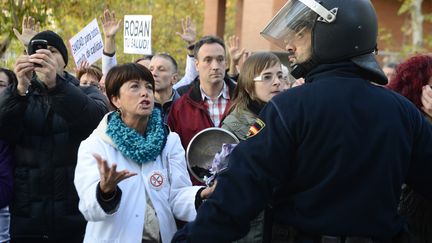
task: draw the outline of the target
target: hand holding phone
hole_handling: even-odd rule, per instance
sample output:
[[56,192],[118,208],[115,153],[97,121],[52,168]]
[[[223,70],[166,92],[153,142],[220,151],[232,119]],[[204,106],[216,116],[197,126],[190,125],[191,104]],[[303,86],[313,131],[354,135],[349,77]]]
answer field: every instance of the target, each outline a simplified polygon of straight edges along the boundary
[[[48,42],[46,40],[40,39],[35,39],[31,41],[29,51],[29,55],[35,54],[37,50],[42,49],[47,49],[48,47]],[[33,64],[37,67],[41,67],[41,65],[39,64]]]

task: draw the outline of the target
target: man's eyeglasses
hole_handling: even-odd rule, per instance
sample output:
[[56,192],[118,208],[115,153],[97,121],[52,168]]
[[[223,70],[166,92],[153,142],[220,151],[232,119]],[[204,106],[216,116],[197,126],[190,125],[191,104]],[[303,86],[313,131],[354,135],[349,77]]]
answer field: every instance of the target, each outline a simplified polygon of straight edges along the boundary
[[267,83],[273,82],[276,78],[280,81],[282,82],[286,80],[285,79],[283,75],[283,73],[271,74],[273,73],[267,73],[256,77],[252,80],[257,81],[259,81]]

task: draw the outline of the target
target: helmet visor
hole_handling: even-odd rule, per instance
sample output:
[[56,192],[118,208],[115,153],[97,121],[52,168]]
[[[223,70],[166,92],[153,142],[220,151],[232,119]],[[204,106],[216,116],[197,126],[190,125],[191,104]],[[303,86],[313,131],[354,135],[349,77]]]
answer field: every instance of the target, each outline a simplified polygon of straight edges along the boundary
[[289,0],[273,18],[260,34],[265,38],[274,44],[283,49],[285,49],[286,45],[291,42],[298,40],[306,34],[311,32],[318,15],[314,12],[307,6],[301,2],[297,0]]

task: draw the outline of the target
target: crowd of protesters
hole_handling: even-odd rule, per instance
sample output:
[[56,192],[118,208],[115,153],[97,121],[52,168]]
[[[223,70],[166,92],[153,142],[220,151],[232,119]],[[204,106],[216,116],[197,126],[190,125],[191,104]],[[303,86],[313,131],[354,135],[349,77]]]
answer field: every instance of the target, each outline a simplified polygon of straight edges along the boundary
[[[240,47],[239,37],[231,36],[226,42],[215,36],[197,37],[192,18],[182,19],[182,31],[177,33],[185,43],[186,66],[184,76],[180,76],[176,59],[161,50],[130,63],[118,64],[115,38],[121,27],[121,21],[107,8],[100,19],[103,31],[104,45],[101,67],[82,61],[74,74],[67,72],[68,51],[63,38],[53,30],[40,31],[40,25],[31,17],[24,17],[21,31],[14,32],[26,49],[26,53],[17,57],[13,71],[0,66],[0,242],[26,243],[41,242],[324,242],[432,242],[432,195],[430,187],[432,146],[432,56],[416,54],[399,63],[387,62],[379,67],[372,53],[376,50],[377,24],[375,13],[370,0],[322,1],[319,12],[305,3],[309,0],[290,0],[262,32],[263,36],[288,52],[289,67],[284,66],[278,56],[270,52],[250,52]],[[230,157],[230,167],[210,186],[206,186],[188,171],[185,153],[192,138],[201,131],[211,127],[220,127],[232,133],[241,141]],[[33,40],[46,40],[47,48],[33,50]],[[322,11],[331,10],[336,20],[322,20]],[[347,32],[354,26],[364,26],[347,38]]]

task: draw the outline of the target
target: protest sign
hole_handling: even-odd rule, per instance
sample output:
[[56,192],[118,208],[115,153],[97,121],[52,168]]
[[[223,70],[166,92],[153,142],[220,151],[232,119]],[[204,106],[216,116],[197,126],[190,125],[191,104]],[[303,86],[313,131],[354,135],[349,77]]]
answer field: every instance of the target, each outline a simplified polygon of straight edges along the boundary
[[152,15],[124,15],[124,53],[133,54],[141,54],[148,55],[152,54],[151,47],[151,27]]
[[91,64],[92,64],[102,57],[103,51],[103,47],[104,47],[100,30],[96,19],[91,22],[77,34],[69,40],[70,45],[74,59],[76,65],[78,66],[82,61],[87,60]]

